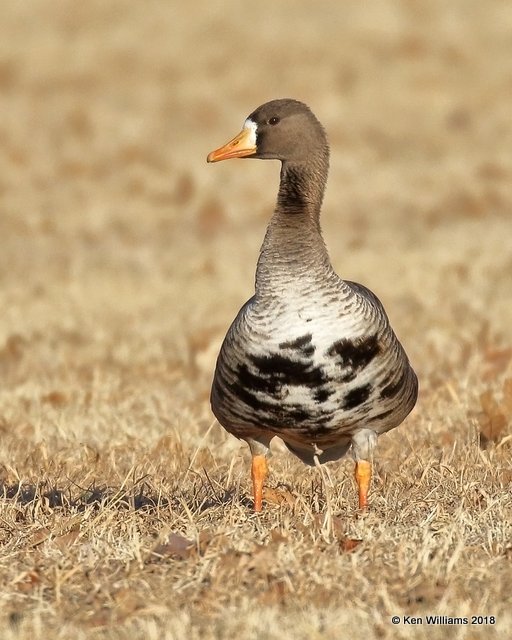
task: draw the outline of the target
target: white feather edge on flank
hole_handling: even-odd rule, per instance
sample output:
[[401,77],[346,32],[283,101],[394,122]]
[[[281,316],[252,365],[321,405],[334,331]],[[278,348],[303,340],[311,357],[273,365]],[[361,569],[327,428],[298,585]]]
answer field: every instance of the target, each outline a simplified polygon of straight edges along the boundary
[[256,147],[256,139],[257,125],[254,121],[249,118],[247,118],[244,123],[244,127],[243,128],[250,131],[249,137],[248,140],[251,145],[255,147]]

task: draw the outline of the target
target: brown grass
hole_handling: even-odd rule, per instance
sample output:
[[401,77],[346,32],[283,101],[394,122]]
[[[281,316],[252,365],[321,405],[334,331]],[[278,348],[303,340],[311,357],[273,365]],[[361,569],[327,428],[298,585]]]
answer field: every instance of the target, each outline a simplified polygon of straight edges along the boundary
[[[4,639],[89,638],[305,638],[509,638],[512,621],[512,338],[512,225],[512,40],[512,7],[500,0],[433,2],[302,2],[216,3],[120,2],[6,2],[0,23],[0,309],[0,634]],[[379,294],[420,376],[421,400],[406,424],[380,439],[370,512],[361,518],[356,511],[351,461],[309,470],[275,443],[266,509],[260,517],[251,512],[247,449],[213,423],[207,399],[216,352],[230,320],[251,292],[256,257],[277,186],[278,168],[274,163],[234,162],[212,167],[205,164],[206,153],[236,132],[247,114],[266,99],[285,96],[306,100],[325,124],[332,144],[332,169],[322,222],[334,265],[342,276],[364,282]],[[393,626],[391,615],[495,616],[495,626]]]

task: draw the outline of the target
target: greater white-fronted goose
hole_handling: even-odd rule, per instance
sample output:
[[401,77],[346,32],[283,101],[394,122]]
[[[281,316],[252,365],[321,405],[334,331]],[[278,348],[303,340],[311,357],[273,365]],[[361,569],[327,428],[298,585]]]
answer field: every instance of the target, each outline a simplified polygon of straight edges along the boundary
[[276,435],[282,439],[290,451],[308,465],[337,460],[351,447],[359,493],[359,508],[365,508],[371,478],[373,453],[379,435],[399,425],[415,406],[418,389],[417,378],[378,298],[363,285],[340,279],[333,269],[321,234],[319,218],[329,165],[329,148],[323,127],[305,104],[291,99],[272,100],[259,107],[247,118],[240,135],[208,155],[208,162],[245,157],[281,160],[281,176],[276,208],[268,226],[256,270],[255,294],[241,309],[228,331],[218,357],[211,394],[212,409],[219,422],[227,431],[248,443],[252,456],[252,474],[255,511],[260,511],[270,442]]

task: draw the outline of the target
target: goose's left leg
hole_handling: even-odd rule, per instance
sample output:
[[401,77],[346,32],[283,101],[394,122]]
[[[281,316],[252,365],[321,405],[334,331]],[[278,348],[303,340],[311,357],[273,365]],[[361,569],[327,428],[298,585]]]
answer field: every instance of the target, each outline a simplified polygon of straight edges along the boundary
[[252,457],[251,472],[253,486],[254,512],[260,512],[262,509],[263,489],[268,470],[267,462],[267,458],[270,454],[270,450],[269,446],[271,438],[265,439],[255,440],[251,438],[246,438],[250,448]]
[[355,478],[358,486],[359,502],[359,509],[365,509],[368,507],[368,494],[371,482],[373,458],[373,454],[377,441],[377,434],[373,431],[369,429],[361,429],[356,432],[352,438],[352,454],[355,460]]

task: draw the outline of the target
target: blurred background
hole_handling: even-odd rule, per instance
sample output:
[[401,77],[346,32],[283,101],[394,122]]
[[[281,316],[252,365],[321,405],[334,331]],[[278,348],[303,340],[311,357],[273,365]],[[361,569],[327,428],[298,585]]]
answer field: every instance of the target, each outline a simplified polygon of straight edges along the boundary
[[[510,637],[510,523],[512,379],[512,2],[505,0],[347,0],[234,2],[158,0],[2,0],[0,12],[0,496],[0,636],[7,638],[159,637],[339,638],[340,627],[356,638],[410,638],[409,628],[390,624],[392,614],[495,615],[497,637]],[[267,505],[261,519],[251,513],[247,447],[215,425],[208,400],[216,355],[231,320],[251,294],[258,251],[274,205],[279,177],[279,163],[244,160],[207,165],[206,154],[233,137],[256,106],[279,96],[305,100],[326,128],[331,147],[331,169],[322,215],[323,231],[334,267],[342,277],[364,283],[380,297],[420,379],[420,401],[405,423],[379,439],[369,514],[356,517],[352,462],[348,458],[319,472],[283,452],[272,459]],[[456,637],[488,637],[487,627],[469,627]],[[444,626],[430,626],[421,637],[445,638]]]
[[[0,25],[0,364],[2,376],[0,410],[9,423],[24,424],[29,413],[37,436],[54,428],[83,434],[83,419],[78,414],[46,421],[47,412],[90,402],[109,379],[113,391],[103,399],[130,409],[162,390],[147,431],[130,419],[116,434],[162,435],[162,415],[172,425],[192,419],[198,438],[211,420],[207,399],[217,349],[230,321],[251,292],[258,250],[274,203],[279,174],[277,163],[238,161],[207,166],[205,155],[237,133],[248,113],[271,98],[293,97],[307,102],[327,129],[331,147],[331,169],[322,222],[333,263],[340,276],[363,282],[380,296],[420,375],[425,402],[434,391],[451,387],[446,400],[468,402],[490,384],[481,371],[502,372],[510,360],[512,257],[512,4],[498,0],[322,2],[163,2],[33,0],[3,3]],[[90,438],[114,437],[88,426]]]

